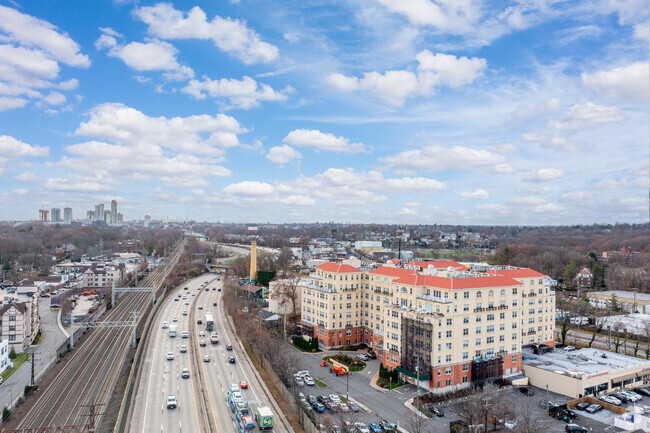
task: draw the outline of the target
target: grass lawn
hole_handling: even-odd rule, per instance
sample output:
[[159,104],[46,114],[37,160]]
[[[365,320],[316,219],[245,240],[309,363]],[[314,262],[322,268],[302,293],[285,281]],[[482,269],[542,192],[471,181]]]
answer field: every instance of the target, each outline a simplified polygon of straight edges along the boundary
[[381,378],[380,377],[377,381],[377,385],[383,388],[388,389],[390,385],[390,390],[397,388],[404,385],[403,383],[399,382],[392,382],[392,383],[388,380]]
[[317,387],[321,388],[325,388],[329,386],[328,385],[316,378],[313,378],[314,381]]
[[[343,355],[344,360],[340,358],[340,355],[329,355],[321,358],[329,362],[330,358],[347,366],[350,372],[355,372],[360,371],[364,369],[366,365],[363,361],[350,357],[346,355]],[[358,365],[351,365],[352,362],[354,362]],[[348,362],[344,362],[347,358]]]
[[4,382],[16,371],[30,358],[30,354],[24,353],[23,354],[19,354],[16,359],[13,360],[14,367],[10,369],[8,369],[1,373],[0,377],[1,376]]

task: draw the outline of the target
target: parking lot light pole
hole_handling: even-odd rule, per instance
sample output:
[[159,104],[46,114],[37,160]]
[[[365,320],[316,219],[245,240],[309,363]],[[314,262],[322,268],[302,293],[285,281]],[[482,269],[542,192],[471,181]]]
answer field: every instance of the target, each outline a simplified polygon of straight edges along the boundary
[[350,372],[348,369],[348,372],[346,376],[346,399],[349,403],[349,380]]
[[548,391],[549,387],[547,383],[546,385],[546,391],[547,411],[547,415],[550,415],[550,406],[548,394]]

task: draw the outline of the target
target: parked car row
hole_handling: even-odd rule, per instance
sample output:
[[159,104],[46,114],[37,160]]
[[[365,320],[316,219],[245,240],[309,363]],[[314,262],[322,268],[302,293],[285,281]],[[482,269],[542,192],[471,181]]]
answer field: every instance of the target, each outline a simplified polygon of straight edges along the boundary
[[343,402],[339,396],[334,394],[330,395],[317,395],[319,396],[309,395],[306,398],[303,393],[299,393],[300,400],[306,410],[312,410],[317,413],[322,413],[327,410],[332,413],[345,412],[360,412],[359,406],[355,403],[351,401]]

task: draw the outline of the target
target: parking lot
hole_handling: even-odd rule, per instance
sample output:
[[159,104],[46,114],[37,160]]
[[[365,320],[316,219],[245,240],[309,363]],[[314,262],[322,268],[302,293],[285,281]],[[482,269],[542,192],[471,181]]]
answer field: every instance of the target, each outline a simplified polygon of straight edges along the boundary
[[[350,398],[369,411],[356,414],[355,420],[367,423],[385,419],[409,431],[409,420],[414,413],[406,407],[405,403],[417,395],[416,387],[412,385],[404,385],[391,391],[376,389],[369,384],[379,368],[380,360],[367,360],[364,370],[352,373],[348,376],[336,376],[330,373],[328,367],[320,367],[321,358],[329,353],[301,353],[303,368],[309,371],[312,376],[326,384],[326,389],[315,386],[302,386],[301,391],[305,396],[337,394],[345,397],[347,392]],[[503,391],[505,398],[512,402],[512,408],[520,407],[523,401],[530,399],[539,414],[548,424],[546,431],[550,433],[562,433],[566,424],[546,415],[546,410],[538,405],[541,400],[548,399],[558,404],[564,404],[570,399],[565,396],[537,388],[534,396],[527,397],[514,388]],[[575,411],[578,415],[574,422],[594,432],[611,432],[622,431],[613,426],[613,413],[604,410],[594,414],[589,414],[583,411]],[[426,431],[433,433],[449,433],[449,422],[459,419],[456,407],[452,404],[442,404],[445,417],[435,417],[426,423]],[[328,416],[334,424],[339,424],[337,415],[326,412],[316,416],[320,423]],[[650,397],[645,397],[636,404],[650,404]]]

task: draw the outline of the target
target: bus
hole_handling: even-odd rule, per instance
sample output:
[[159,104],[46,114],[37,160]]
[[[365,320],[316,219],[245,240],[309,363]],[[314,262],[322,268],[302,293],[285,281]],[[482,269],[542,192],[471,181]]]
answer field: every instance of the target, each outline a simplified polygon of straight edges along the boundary
[[206,313],[205,318],[205,323],[207,332],[208,331],[210,331],[214,329],[214,321],[211,313]]

